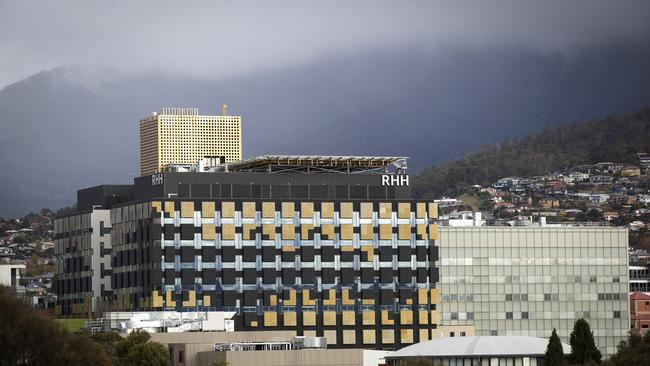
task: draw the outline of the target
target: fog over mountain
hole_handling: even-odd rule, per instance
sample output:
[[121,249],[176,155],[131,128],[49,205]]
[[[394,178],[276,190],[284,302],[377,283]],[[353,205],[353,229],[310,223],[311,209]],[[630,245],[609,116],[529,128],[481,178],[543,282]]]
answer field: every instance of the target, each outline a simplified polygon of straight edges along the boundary
[[139,170],[138,120],[164,106],[198,107],[202,114],[218,114],[220,103],[228,103],[231,113],[242,115],[244,156],[279,153],[287,154],[390,155],[410,156],[410,168],[412,172],[429,165],[456,158],[484,144],[494,143],[565,122],[583,121],[615,113],[632,111],[650,104],[650,43],[631,43],[576,49],[569,53],[549,53],[523,46],[482,49],[457,47],[377,49],[336,55],[299,66],[277,68],[221,80],[178,77],[156,72],[122,73],[117,71],[64,67],[42,72],[0,90],[0,216],[11,217],[48,207],[53,209],[74,204],[76,189],[107,183],[130,183]]

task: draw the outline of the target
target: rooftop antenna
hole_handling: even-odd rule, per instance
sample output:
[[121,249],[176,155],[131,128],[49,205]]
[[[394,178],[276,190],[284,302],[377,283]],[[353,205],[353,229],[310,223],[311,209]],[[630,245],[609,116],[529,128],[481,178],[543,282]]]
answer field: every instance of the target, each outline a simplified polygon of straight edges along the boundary
[[228,108],[227,104],[223,104],[221,109],[222,115],[222,116],[226,116],[228,115],[227,112],[227,108]]

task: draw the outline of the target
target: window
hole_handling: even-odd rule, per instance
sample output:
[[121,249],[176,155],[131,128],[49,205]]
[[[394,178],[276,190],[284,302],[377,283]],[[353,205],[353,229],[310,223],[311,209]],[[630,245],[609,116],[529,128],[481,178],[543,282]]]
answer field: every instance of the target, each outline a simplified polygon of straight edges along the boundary
[[455,332],[450,332],[450,335],[448,336],[453,337],[455,336]]
[[529,316],[528,312],[522,312],[521,315],[521,319],[528,319],[529,317]]
[[458,320],[458,313],[456,312],[452,312],[451,315],[451,319],[454,320]]
[[613,316],[616,319],[620,319],[621,317],[621,312],[619,311],[614,311]]
[[513,313],[511,312],[506,312],[506,319],[513,319]]
[[597,282],[597,276],[595,275],[591,275],[590,278],[590,282],[593,283]]
[[465,337],[466,336],[466,332],[465,331],[461,331],[460,334],[461,337]]

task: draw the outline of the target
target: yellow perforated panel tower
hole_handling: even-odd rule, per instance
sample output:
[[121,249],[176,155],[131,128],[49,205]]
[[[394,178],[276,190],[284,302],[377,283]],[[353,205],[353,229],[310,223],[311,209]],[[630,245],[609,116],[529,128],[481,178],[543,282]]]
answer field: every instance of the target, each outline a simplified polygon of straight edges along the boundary
[[221,116],[199,115],[198,108],[164,108],[160,113],[156,113],[140,121],[140,143],[141,175],[147,175],[162,171],[165,166],[172,164],[195,164],[205,156],[216,156],[225,158],[226,163],[242,160],[241,128],[241,116],[227,115],[227,108],[224,104]]

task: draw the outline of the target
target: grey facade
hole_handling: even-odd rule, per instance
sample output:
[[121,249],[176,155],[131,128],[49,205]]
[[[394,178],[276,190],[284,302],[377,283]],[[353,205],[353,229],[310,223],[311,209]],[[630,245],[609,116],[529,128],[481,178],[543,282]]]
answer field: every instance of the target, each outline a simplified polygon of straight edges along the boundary
[[627,230],[622,228],[582,227],[546,227],[524,228],[498,227],[440,227],[439,256],[442,325],[474,326],[475,335],[522,335],[540,337],[548,337],[555,326],[563,342],[567,342],[575,320],[583,317],[590,323],[597,345],[603,354],[611,355],[615,353],[617,344],[627,336],[629,329]]

